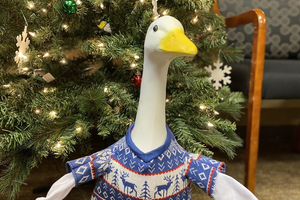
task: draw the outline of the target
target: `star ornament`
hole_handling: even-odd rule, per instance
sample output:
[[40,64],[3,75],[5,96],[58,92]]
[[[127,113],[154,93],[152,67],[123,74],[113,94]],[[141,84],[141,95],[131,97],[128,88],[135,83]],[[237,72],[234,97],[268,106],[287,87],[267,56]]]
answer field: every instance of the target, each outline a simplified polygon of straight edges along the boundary
[[231,71],[232,67],[227,65],[225,65],[222,69],[223,63],[218,59],[214,64],[213,62],[214,69],[211,65],[204,67],[205,69],[206,70],[211,73],[211,77],[208,79],[213,82],[213,87],[217,90],[219,90],[222,86],[222,82],[224,86],[231,83],[231,78],[230,76],[226,76],[226,74],[231,74]]

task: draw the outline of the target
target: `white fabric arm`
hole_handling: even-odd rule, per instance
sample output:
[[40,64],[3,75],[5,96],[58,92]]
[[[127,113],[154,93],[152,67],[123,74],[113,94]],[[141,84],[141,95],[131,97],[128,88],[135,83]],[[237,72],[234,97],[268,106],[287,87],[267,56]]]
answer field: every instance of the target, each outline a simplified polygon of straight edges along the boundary
[[71,190],[75,185],[75,181],[73,177],[72,173],[68,173],[62,177],[53,184],[48,192],[46,197],[42,197],[35,199],[38,200],[61,200],[66,197]]
[[237,181],[231,177],[225,174],[219,173],[217,174],[216,181],[214,191],[212,195],[215,200],[258,200],[249,190]]

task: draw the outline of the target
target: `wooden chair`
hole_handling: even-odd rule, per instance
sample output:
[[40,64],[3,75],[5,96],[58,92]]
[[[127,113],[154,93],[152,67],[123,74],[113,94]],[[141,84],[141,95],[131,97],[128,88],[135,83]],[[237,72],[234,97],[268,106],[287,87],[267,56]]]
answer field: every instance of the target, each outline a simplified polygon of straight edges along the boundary
[[[253,46],[251,60],[251,70],[249,88],[248,102],[247,125],[246,148],[245,176],[245,185],[250,191],[254,193],[255,189],[256,173],[257,159],[258,155],[259,137],[260,119],[261,105],[262,87],[264,66],[265,52],[266,28],[266,19],[265,15],[261,10],[257,9],[253,9],[245,13],[231,17],[225,19],[226,24],[226,28],[231,28],[243,25],[250,23],[253,23],[254,27]],[[218,6],[217,0],[215,0],[215,3],[213,7],[215,13],[221,16]]]

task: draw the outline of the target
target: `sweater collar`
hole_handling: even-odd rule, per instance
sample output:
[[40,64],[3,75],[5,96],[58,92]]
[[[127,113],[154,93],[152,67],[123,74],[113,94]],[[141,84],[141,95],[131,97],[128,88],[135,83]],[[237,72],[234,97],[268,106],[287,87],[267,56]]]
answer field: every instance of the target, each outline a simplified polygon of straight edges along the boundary
[[163,145],[149,152],[145,153],[140,150],[133,142],[131,136],[131,132],[133,128],[135,123],[133,123],[127,131],[126,136],[126,140],[127,144],[135,154],[145,162],[148,162],[162,154],[169,146],[171,142],[172,138],[174,138],[174,136],[170,129],[169,129],[168,125],[166,125],[167,133],[167,137]]

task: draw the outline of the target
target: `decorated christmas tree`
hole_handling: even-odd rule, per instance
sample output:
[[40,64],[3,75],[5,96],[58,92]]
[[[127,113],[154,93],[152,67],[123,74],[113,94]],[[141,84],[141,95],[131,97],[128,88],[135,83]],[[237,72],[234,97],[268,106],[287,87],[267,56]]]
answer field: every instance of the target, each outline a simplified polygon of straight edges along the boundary
[[[88,0],[45,0],[21,1],[1,0],[0,5],[0,137],[0,158],[3,169],[0,178],[0,194],[12,199],[18,194],[21,185],[34,167],[38,166],[46,157],[54,155],[63,159],[76,150],[75,145],[79,143],[83,152],[90,149],[91,130],[95,130],[99,137],[117,140],[124,136],[129,125],[134,122],[137,109],[143,63],[143,46],[148,25],[161,15],[170,15],[178,19],[183,24],[186,34],[197,46],[198,54],[193,58],[177,58],[171,63],[168,76],[166,108],[167,122],[180,144],[189,151],[212,157],[214,147],[233,157],[235,148],[241,145],[241,139],[235,134],[236,126],[230,119],[237,120],[240,116],[243,99],[241,94],[231,92],[227,86],[216,90],[209,79],[210,73],[203,68],[217,61],[239,61],[242,57],[241,50],[227,44],[223,18],[216,15],[211,8],[213,4],[212,0]],[[144,198],[147,198],[147,183],[145,183],[145,191]]]

